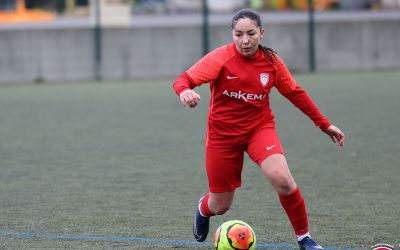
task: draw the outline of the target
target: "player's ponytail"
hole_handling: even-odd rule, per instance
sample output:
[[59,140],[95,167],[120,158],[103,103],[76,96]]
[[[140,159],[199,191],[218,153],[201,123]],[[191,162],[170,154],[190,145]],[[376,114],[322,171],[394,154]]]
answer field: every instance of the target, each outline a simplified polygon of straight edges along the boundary
[[276,52],[272,49],[268,47],[264,46],[260,44],[258,45],[260,46],[258,46],[261,51],[265,54],[267,58],[271,63],[275,63],[276,61]]

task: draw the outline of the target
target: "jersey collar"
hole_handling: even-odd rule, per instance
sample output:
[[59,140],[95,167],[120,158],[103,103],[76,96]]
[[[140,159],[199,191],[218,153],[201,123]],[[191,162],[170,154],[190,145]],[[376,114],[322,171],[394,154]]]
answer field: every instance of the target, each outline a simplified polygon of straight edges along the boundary
[[237,48],[235,44],[233,42],[232,45],[233,49],[237,55],[246,60],[254,60],[260,57],[261,55],[262,57],[263,52],[258,48],[255,54],[250,57],[246,57],[241,54],[240,53]]

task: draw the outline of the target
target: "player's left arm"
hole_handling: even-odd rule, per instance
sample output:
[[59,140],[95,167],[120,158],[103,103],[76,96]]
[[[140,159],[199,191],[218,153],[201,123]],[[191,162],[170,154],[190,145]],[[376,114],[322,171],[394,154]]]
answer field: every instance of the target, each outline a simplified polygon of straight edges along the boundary
[[345,134],[337,127],[333,125],[332,125],[325,130],[322,131],[327,134],[327,135],[331,137],[331,138],[334,143],[338,143],[340,147],[344,148],[345,138]]
[[312,120],[317,127],[318,127],[331,138],[334,143],[338,143],[340,147],[344,147],[345,137],[343,132],[337,127],[331,124],[329,120],[321,113],[319,109],[311,98],[305,90],[301,86],[297,84],[287,67],[281,60],[276,66],[277,74],[277,80],[276,87],[280,93],[284,96],[299,109]]

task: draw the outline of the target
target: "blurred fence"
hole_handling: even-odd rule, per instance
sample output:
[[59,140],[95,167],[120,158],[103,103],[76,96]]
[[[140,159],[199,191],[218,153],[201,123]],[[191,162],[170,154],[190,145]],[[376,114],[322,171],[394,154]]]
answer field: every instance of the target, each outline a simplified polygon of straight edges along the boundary
[[[16,24],[0,24],[0,82],[43,81],[76,81],[97,79],[99,71],[103,80],[126,80],[144,78],[175,77],[187,68],[202,56],[202,17],[200,13],[192,13],[147,15],[135,13],[126,25],[103,27],[100,34],[101,40],[100,46],[101,62],[97,62],[98,58],[96,47],[95,24],[86,16],[63,16],[49,22],[24,22]],[[400,11],[331,12],[317,12],[315,18],[316,23],[315,46],[317,71],[335,71],[400,69],[400,15]],[[308,71],[308,21],[306,12],[270,12],[260,11],[267,32],[263,42],[277,51],[286,61],[292,70],[301,71]],[[210,45],[211,49],[231,41],[230,25],[232,12],[213,12],[209,18]]]

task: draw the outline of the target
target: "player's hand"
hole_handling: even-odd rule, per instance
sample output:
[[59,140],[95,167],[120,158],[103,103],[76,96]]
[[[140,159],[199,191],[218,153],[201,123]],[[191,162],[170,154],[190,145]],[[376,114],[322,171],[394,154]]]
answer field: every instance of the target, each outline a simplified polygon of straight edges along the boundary
[[194,91],[190,89],[183,91],[180,95],[180,99],[182,104],[186,107],[188,107],[193,108],[197,106],[200,100],[201,99],[199,94],[198,94]]
[[344,146],[345,140],[345,134],[337,127],[333,125],[332,125],[326,129],[322,132],[326,133],[329,137],[330,136],[332,140],[334,143],[338,143],[341,148],[345,147]]

